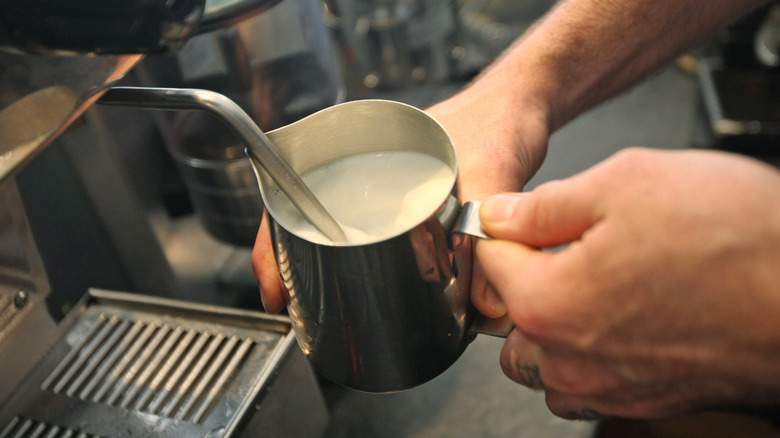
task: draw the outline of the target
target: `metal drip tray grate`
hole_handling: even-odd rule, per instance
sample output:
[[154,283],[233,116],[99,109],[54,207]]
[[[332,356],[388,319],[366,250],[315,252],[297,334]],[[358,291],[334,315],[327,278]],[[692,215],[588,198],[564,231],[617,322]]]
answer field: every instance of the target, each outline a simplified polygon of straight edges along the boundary
[[138,320],[135,321],[101,313],[89,325],[86,336],[75,346],[42,385],[42,389],[89,401],[199,423],[216,401],[220,399],[236,369],[240,366],[255,343],[252,338],[242,338],[217,332],[203,331]]
[[237,428],[243,411],[249,409],[262,385],[273,373],[274,367],[294,342],[287,319],[263,314],[104,291],[91,291],[86,304],[70,322],[63,336],[45,358],[31,373],[6,406],[0,409],[0,436],[114,436],[121,435],[162,436],[221,436]]
[[1,438],[10,437],[29,437],[84,438],[92,438],[97,436],[75,430],[52,425],[25,418],[15,417],[0,434]]

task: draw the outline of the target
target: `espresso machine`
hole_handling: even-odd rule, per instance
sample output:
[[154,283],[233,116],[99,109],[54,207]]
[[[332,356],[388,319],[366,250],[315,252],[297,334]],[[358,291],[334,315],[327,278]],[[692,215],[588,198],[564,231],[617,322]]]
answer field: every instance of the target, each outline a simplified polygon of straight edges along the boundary
[[[226,128],[199,113],[162,113],[94,105],[112,85],[206,88],[221,93],[237,103],[264,129],[272,129],[343,99],[338,70],[332,56],[318,1],[298,0],[88,0],[66,5],[54,0],[11,0],[0,4],[0,335],[0,436],[318,436],[330,418],[316,377],[295,342],[288,317],[262,313],[256,284],[249,300],[246,270],[233,274],[230,267],[249,264],[249,252],[262,208],[253,175],[248,188],[236,150],[240,145]],[[207,281],[189,274],[215,272]]]

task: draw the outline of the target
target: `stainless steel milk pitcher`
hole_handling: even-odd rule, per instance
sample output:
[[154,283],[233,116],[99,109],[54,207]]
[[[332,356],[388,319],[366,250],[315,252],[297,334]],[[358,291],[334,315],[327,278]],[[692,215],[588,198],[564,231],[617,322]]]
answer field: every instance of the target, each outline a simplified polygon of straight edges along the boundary
[[[454,195],[457,172],[457,160],[452,142],[442,126],[421,110],[401,103],[381,100],[365,100],[345,103],[328,108],[290,125],[267,133],[268,138],[293,169],[300,175],[338,159],[370,152],[403,151],[421,152],[440,159],[452,169],[452,180],[448,190],[442,193],[439,201],[430,205],[430,214],[424,221],[396,236],[368,244],[315,243],[300,237],[279,223],[272,206],[266,203],[274,251],[282,279],[288,291],[287,306],[300,347],[321,374],[349,388],[372,392],[398,391],[419,385],[439,375],[455,362],[473,338],[472,324],[477,314],[470,302],[471,266],[470,244],[464,244],[460,250],[452,250],[451,232],[461,209]],[[257,163],[253,161],[264,199],[276,188],[274,182]]]

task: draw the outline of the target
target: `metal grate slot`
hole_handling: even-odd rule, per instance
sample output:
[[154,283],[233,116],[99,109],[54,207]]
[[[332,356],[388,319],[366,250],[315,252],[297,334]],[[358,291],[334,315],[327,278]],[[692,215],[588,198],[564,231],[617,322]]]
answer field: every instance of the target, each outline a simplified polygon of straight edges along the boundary
[[198,378],[205,367],[214,355],[219,346],[224,339],[220,334],[210,338],[210,341],[203,352],[195,357],[194,365],[184,377],[178,391],[174,392],[172,397],[162,409],[163,416],[172,418],[176,407],[180,405],[181,400],[191,391]]
[[93,325],[80,344],[76,344],[45,381],[41,386],[45,389],[60,392],[63,387],[82,363],[88,358],[91,351],[95,349],[103,337],[107,335],[107,330],[110,326],[107,316],[101,314],[98,318],[98,323]]
[[215,383],[211,387],[206,394],[199,407],[193,411],[192,421],[196,422],[200,422],[211,406],[217,401],[219,393],[219,388],[223,387],[228,381],[231,376],[236,372],[241,362],[253,345],[252,339],[244,339],[240,344],[227,365],[222,370]]
[[[153,374],[159,368],[160,364],[165,357],[169,355],[171,350],[178,340],[183,332],[182,329],[178,327],[170,333],[161,347],[156,349],[156,352],[149,363],[139,376],[136,384],[131,387],[125,395],[121,404],[122,408],[130,408],[131,404],[141,390],[145,388],[149,388],[149,384]],[[140,411],[141,406],[133,408]],[[154,344],[160,344],[158,342]]]
[[108,355],[96,372],[93,379],[87,383],[80,393],[79,398],[87,400],[87,399],[96,400],[98,386],[101,382],[105,382],[109,377],[112,368],[122,356],[130,344],[136,337],[143,328],[143,324],[138,320],[128,331],[123,337],[112,353]]
[[76,343],[42,384],[43,389],[75,398],[153,414],[173,419],[201,423],[220,399],[230,381],[256,344],[253,339],[170,326],[162,323],[136,321],[100,314],[80,341]]
[[96,435],[92,435],[76,430],[56,426],[17,416],[12,420],[0,434],[0,438],[12,437],[17,438],[80,438],[99,437]]
[[148,340],[156,328],[156,324],[143,325],[139,320],[140,328],[140,333],[137,338],[131,339],[126,343],[127,350],[123,350],[117,363],[112,368],[92,398],[93,401],[100,402],[108,402],[105,399],[109,391],[117,392],[117,388],[122,386],[123,377],[126,371],[131,365],[132,361],[137,357],[138,353]]
[[[151,381],[150,384],[137,400],[133,408],[136,410],[142,410],[147,408],[147,404],[156,394],[158,398],[164,398],[167,392],[166,387],[163,386],[172,369],[180,364],[180,359],[184,353],[191,344],[196,335],[194,331],[187,331],[184,335],[183,339],[178,343],[172,353],[167,358],[161,369],[156,374]],[[147,411],[154,412],[151,408],[154,404],[153,403]]]

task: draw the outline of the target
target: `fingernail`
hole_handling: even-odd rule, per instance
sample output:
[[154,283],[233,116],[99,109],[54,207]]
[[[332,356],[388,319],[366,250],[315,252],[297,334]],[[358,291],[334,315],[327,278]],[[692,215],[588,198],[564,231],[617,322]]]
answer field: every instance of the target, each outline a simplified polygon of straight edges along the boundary
[[522,199],[520,196],[508,194],[497,194],[486,198],[482,203],[480,210],[480,219],[484,222],[502,222],[511,218],[517,209],[519,204]]

